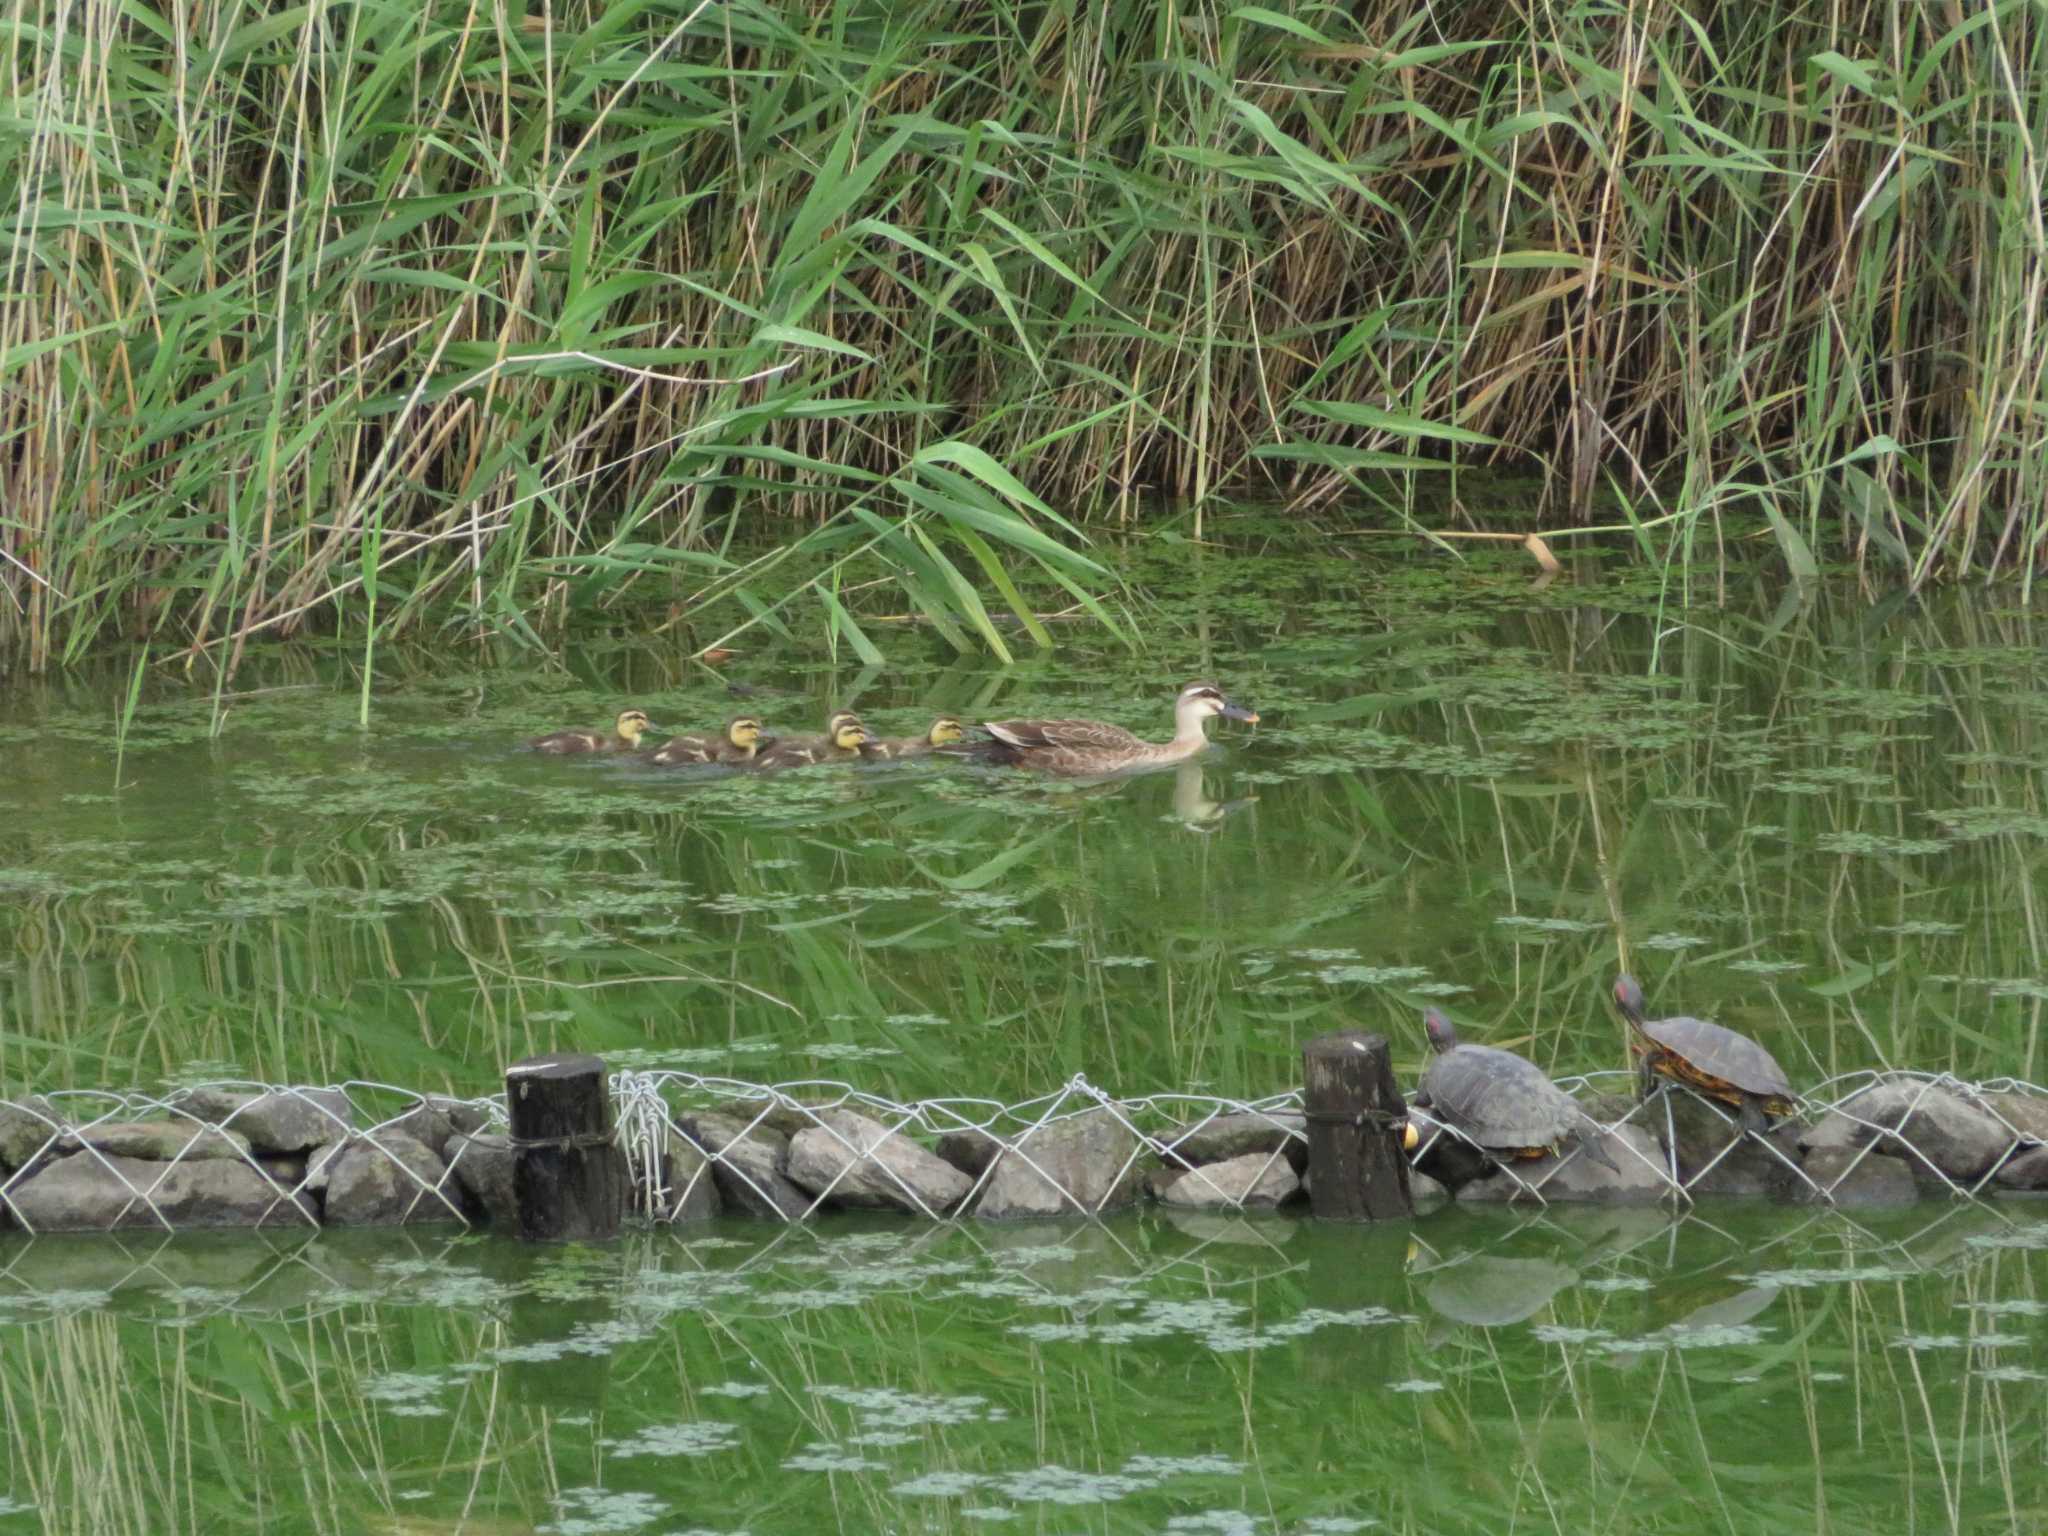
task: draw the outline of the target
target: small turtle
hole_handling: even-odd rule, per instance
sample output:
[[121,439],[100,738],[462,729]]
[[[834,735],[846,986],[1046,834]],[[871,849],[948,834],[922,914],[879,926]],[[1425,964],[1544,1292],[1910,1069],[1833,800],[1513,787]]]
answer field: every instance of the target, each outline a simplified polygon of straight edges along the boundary
[[1491,1047],[1461,1044],[1448,1017],[1433,1007],[1423,1015],[1427,1036],[1435,1054],[1413,1101],[1497,1161],[1539,1158],[1574,1145],[1610,1170],[1619,1171],[1602,1144],[1603,1134],[1571,1096],[1555,1086],[1538,1066],[1515,1054]]
[[1764,1047],[1745,1036],[1710,1021],[1684,1016],[1653,1020],[1645,1018],[1643,990],[1635,978],[1625,974],[1617,978],[1613,992],[1618,1009],[1631,1028],[1631,1048],[1642,1057],[1642,1093],[1646,1099],[1653,1089],[1652,1076],[1663,1075],[1737,1108],[1743,1129],[1761,1134],[1769,1129],[1769,1117],[1793,1114],[1798,1109],[1798,1098],[1778,1063]]

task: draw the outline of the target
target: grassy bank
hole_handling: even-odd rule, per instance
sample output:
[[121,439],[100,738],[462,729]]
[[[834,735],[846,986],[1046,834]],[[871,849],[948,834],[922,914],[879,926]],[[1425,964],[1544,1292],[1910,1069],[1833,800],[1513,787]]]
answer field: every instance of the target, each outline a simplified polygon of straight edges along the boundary
[[[748,622],[819,624],[872,660],[872,613],[919,612],[965,649],[1046,642],[1012,580],[1056,578],[1084,611],[1103,587],[1077,525],[1166,496],[1378,494],[1398,510],[1449,466],[1540,468],[1549,525],[1636,524],[1683,559],[1761,512],[1794,569],[1847,554],[1888,584],[2037,567],[2048,535],[2048,242],[2041,213],[2048,137],[2048,13],[2034,3],[1384,7],[833,3],[784,7],[671,0],[506,9],[417,0],[283,7],[11,0],[6,48],[18,107],[0,154],[6,301],[0,332],[0,656],[40,668],[120,634],[232,659],[248,638],[337,623],[368,636],[433,622],[525,632],[628,590],[670,597],[695,644]],[[724,553],[742,524],[788,517],[807,580]]]

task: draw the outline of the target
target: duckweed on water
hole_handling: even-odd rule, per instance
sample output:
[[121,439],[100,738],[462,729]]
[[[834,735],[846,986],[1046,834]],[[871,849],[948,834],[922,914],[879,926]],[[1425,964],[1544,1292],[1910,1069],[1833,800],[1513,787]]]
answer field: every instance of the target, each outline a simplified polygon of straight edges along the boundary
[[[2039,885],[2048,666],[2041,619],[1938,595],[1875,631],[1825,594],[1781,632],[1769,581],[1731,581],[1729,602],[1663,634],[1654,590],[1596,576],[1530,593],[1497,563],[1340,566],[1283,552],[1221,602],[1137,545],[1125,574],[1163,602],[1147,654],[1071,646],[1000,672],[905,638],[886,677],[834,668],[799,640],[769,640],[714,678],[664,638],[597,640],[544,677],[515,657],[380,654],[369,733],[356,729],[360,678],[323,652],[279,647],[248,663],[282,691],[238,702],[215,735],[210,693],[151,675],[116,780],[105,725],[130,673],[10,694],[0,764],[20,811],[0,837],[0,1080],[12,1086],[358,1076],[477,1091],[513,1056],[558,1047],[762,1079],[832,1073],[881,1091],[1027,1097],[1082,1071],[1107,1087],[1260,1093],[1296,1083],[1301,1041],[1332,1026],[1384,1030],[1410,1078],[1423,1060],[1418,1001],[1448,996],[1474,1039],[1513,1041],[1559,1073],[1624,1064],[1605,982],[1626,959],[1668,1010],[1713,1015],[1766,1041],[1801,1081],[1873,1064],[2039,1077],[2048,980],[2026,913]],[[826,1497],[877,1527],[1058,1526],[1233,1532],[1591,1529],[1647,1497],[1673,1531],[1716,1528],[1681,1494],[1741,1481],[1773,1528],[1891,1531],[1905,1508],[1939,1522],[2013,1529],[2038,1501],[2048,1225],[2012,1205],[1841,1216],[1714,1210],[1674,1227],[1661,1212],[1445,1213],[1414,1229],[1439,1255],[1409,1260],[1407,1237],[1178,1216],[1034,1230],[722,1227],[550,1254],[422,1233],[84,1244],[0,1238],[0,1380],[10,1405],[0,1516],[167,1507],[125,1478],[188,1433],[223,1449],[177,1508],[220,1533],[303,1498],[302,1458],[348,1501],[330,1527],[489,1516],[536,1530],[773,1530]],[[631,699],[679,729],[729,715],[728,680],[763,688],[747,706],[808,731],[841,702],[904,734],[941,708],[967,718],[1079,711],[1157,731],[1163,689],[1214,672],[1267,717],[1184,775],[1082,786],[976,769],[669,775],[628,762],[539,761],[510,744]],[[317,1398],[284,1456],[243,1404]],[[1955,1459],[1944,1436],[1967,1410],[2000,1455]],[[142,1456],[62,1460],[51,1448],[104,1443],[111,1423]],[[1487,1269],[1547,1282],[1488,1292]]]

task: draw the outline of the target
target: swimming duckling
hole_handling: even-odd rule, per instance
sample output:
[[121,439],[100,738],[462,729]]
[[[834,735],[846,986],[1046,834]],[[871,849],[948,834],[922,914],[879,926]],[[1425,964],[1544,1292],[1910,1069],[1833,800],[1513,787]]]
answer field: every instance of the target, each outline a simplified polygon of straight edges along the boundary
[[549,754],[607,753],[638,750],[642,736],[651,728],[648,716],[640,709],[627,709],[618,715],[613,732],[564,730],[534,738],[527,744],[533,751]]
[[952,717],[941,716],[933,720],[924,737],[872,740],[865,743],[860,749],[863,759],[890,761],[927,756],[940,748],[964,742],[967,738],[960,722]]
[[698,764],[744,764],[752,761],[759,752],[774,747],[777,738],[763,734],[760,722],[752,716],[742,715],[729,720],[721,738],[680,735],[673,737],[653,754],[651,761],[664,767]]
[[753,766],[770,770],[857,759],[868,735],[858,718],[849,712],[841,711],[833,716],[828,734],[825,738],[780,743],[753,759]]
[[1115,724],[1084,719],[1012,720],[983,723],[992,740],[966,748],[963,754],[994,763],[1036,768],[1068,775],[1106,774],[1175,763],[1193,756],[1207,746],[1206,722],[1212,715],[1256,724],[1259,714],[1230,702],[1216,685],[1205,681],[1191,681],[1180,690],[1175,701],[1176,735],[1165,743],[1150,742]]

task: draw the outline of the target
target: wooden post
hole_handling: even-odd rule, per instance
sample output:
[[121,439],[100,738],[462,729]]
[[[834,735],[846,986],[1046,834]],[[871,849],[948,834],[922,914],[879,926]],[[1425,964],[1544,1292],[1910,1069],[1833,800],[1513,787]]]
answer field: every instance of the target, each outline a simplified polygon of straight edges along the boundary
[[1406,1105],[1393,1077],[1389,1044],[1381,1035],[1347,1031],[1320,1036],[1303,1045],[1304,1103],[1308,1137],[1312,1212],[1319,1219],[1362,1221],[1411,1217],[1414,1213],[1406,1159],[1399,1145]]
[[507,1069],[506,1083],[511,1139],[514,1150],[513,1187],[521,1239],[545,1241],[609,1239],[619,1234],[626,1202],[628,1171],[623,1150],[615,1145],[605,1066],[600,1056],[563,1053],[526,1059]]

